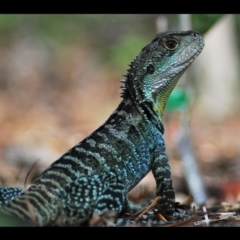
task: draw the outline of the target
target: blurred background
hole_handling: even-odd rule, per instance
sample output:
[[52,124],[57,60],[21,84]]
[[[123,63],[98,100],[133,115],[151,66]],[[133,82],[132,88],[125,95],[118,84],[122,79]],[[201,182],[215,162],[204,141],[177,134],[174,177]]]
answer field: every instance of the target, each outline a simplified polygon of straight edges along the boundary
[[[240,103],[239,99],[240,83],[239,61],[240,15],[206,14],[178,15],[119,14],[43,15],[20,14],[8,15],[0,14],[0,186],[24,186],[26,176],[32,165],[36,162],[27,181],[29,183],[54,161],[102,124],[116,108],[121,100],[120,95],[120,82],[130,63],[146,44],[150,42],[159,31],[172,30],[193,29],[203,34],[205,39],[205,48],[180,81],[178,87],[183,93],[184,99],[179,99],[168,104],[164,120],[166,130],[164,136],[171,165],[174,185],[179,198],[190,193],[184,177],[186,173],[182,165],[176,138],[183,115],[188,117],[189,137],[200,169],[202,180],[207,192],[208,200],[236,202],[240,200]],[[129,194],[134,203],[155,195],[155,182],[150,174]],[[188,106],[183,109],[181,104]]]

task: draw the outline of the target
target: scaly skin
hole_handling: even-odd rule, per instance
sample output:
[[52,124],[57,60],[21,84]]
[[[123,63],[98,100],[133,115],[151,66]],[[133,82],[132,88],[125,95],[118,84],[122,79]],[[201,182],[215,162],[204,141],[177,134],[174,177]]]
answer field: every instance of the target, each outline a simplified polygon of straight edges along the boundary
[[0,194],[0,201],[3,205],[1,211],[8,214],[13,215],[25,220],[36,219],[36,225],[44,226],[58,223],[64,225],[82,224],[90,219],[93,214],[113,210],[119,213],[137,211],[140,207],[130,204],[126,195],[151,169],[157,184],[156,194],[161,197],[157,205],[158,209],[164,214],[181,217],[175,210],[175,194],[172,185],[171,172],[163,138],[164,129],[162,121],[162,116],[167,99],[180,77],[190,64],[200,53],[204,45],[203,37],[198,32],[190,31],[183,32],[177,31],[169,31],[157,35],[155,39],[143,49],[130,65],[124,84],[121,103],[106,122],[85,139],[71,149],[45,170],[24,194],[19,190],[19,196],[7,197],[6,190]]

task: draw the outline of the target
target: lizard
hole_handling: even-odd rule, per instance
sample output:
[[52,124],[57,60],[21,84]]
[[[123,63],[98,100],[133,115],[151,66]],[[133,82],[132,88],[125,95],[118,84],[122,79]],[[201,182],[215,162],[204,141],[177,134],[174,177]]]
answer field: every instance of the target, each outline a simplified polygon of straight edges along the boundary
[[147,45],[140,52],[130,64],[121,86],[123,90],[121,95],[122,99],[119,105],[105,123],[49,166],[31,185],[28,190],[24,191],[19,188],[0,188],[0,212],[11,215],[30,222],[34,217],[36,225],[40,226],[55,225],[61,218],[61,225],[80,225],[88,221],[94,214],[98,214],[112,210],[120,214],[126,212],[134,213],[140,209],[141,205],[134,205],[128,199],[127,194],[151,170],[156,182],[156,195],[161,197],[157,203],[157,208],[161,213],[178,218],[183,216],[176,210],[175,199],[175,192],[172,184],[171,171],[163,136],[164,132],[163,113],[168,97],[182,75],[188,67],[200,53],[204,46],[204,38],[200,33],[191,30],[187,31],[168,31],[160,33]]

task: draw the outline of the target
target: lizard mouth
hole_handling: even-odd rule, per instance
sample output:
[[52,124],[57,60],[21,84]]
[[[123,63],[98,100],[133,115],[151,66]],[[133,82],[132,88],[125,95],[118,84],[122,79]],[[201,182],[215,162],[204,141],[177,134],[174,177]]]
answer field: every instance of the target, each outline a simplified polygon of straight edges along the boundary
[[181,66],[185,68],[186,67],[192,63],[201,52],[204,46],[204,44],[203,39],[199,44],[200,48],[201,49],[199,49],[195,52],[194,52],[189,56],[188,56],[182,61],[180,61],[173,65],[173,67],[176,67]]

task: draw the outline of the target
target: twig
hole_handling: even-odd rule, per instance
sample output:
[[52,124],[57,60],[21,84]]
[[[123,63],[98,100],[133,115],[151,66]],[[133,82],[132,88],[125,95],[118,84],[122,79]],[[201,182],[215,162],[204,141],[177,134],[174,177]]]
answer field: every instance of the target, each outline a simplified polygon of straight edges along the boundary
[[35,166],[36,164],[39,160],[38,158],[32,165],[28,172],[27,173],[24,183],[24,189],[26,189],[27,181],[28,178],[31,172]]
[[229,220],[233,223],[236,224],[234,225],[239,227],[240,225],[240,221],[239,220],[235,220],[237,219],[235,218],[231,216],[230,218],[229,216]]
[[[228,219],[231,217],[235,218],[234,217],[233,215],[237,214],[234,212],[222,212],[224,213],[209,214],[209,220],[208,218],[209,223],[212,222],[220,221]],[[206,224],[206,220],[200,220],[202,221],[198,221],[194,222],[194,225],[202,225]],[[204,215],[207,213],[203,213]]]
[[209,220],[207,211],[205,206],[203,206],[203,211],[205,214],[204,215],[205,221],[207,226],[209,226]]
[[[25,197],[26,203],[27,208],[31,216],[31,218],[33,225],[36,225],[36,217],[33,207],[28,198],[27,193],[25,193]],[[37,159],[32,165],[28,172],[27,173],[24,183],[24,188],[26,191],[27,181],[29,176],[31,172],[35,166],[39,159]]]
[[160,213],[158,213],[157,216],[159,220],[163,220],[163,221],[167,222],[167,221],[164,216]]
[[26,204],[27,208],[31,216],[31,219],[34,226],[36,225],[36,217],[33,207],[28,198],[27,194],[25,192],[25,196]]
[[135,218],[135,221],[137,221],[147,212],[156,205],[157,201],[162,197],[158,196],[160,197],[156,197],[152,203],[147,207],[146,208],[144,211]]
[[194,216],[192,217],[191,217],[187,219],[180,222],[181,221],[179,221],[175,223],[164,225],[161,227],[175,227],[187,224],[187,223],[191,222],[197,218],[199,216]]

